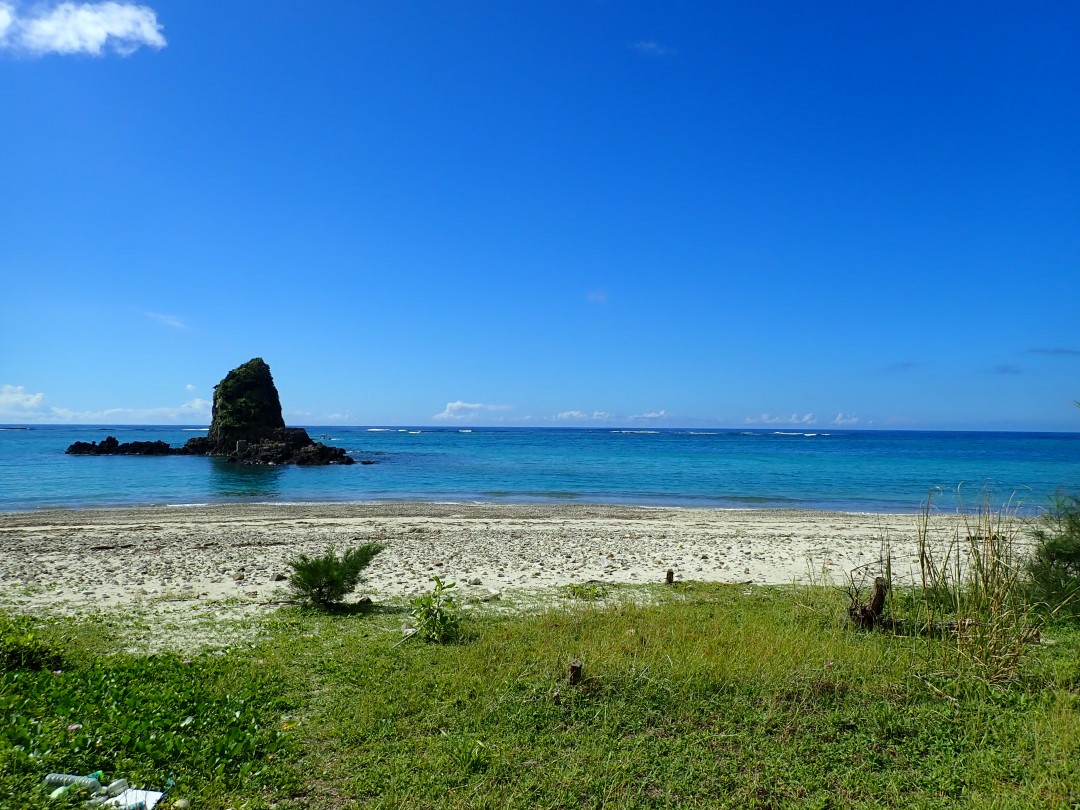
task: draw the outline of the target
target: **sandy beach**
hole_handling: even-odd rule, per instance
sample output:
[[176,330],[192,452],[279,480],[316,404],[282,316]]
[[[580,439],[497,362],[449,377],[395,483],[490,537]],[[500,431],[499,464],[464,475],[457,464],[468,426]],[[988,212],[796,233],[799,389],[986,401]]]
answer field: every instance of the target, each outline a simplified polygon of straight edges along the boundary
[[[246,602],[266,607],[287,598],[283,581],[289,570],[287,561],[298,553],[319,554],[330,545],[340,549],[377,539],[387,547],[368,570],[362,592],[376,599],[414,594],[430,588],[433,574],[457,583],[462,597],[472,601],[493,601],[512,594],[581,582],[630,583],[662,582],[669,567],[677,579],[764,584],[803,582],[827,572],[835,582],[845,581],[849,571],[878,560],[883,536],[889,535],[896,571],[902,575],[916,560],[915,515],[784,510],[673,509],[620,506],[397,503],[393,504],[241,505],[44,511],[0,514],[0,605],[18,610],[60,612],[114,608],[138,601]],[[935,519],[940,527],[959,519],[947,515]]]

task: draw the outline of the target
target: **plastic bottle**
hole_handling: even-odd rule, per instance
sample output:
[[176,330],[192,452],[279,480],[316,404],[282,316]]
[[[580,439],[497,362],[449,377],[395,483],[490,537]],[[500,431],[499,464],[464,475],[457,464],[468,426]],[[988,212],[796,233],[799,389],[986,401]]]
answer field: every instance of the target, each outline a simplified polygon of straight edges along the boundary
[[45,781],[47,786],[59,786],[50,795],[50,799],[57,799],[65,797],[74,789],[84,789],[92,793],[96,793],[102,790],[102,786],[99,780],[104,775],[100,770],[91,775],[82,776],[67,774],[52,773],[47,775]]
[[46,776],[45,783],[48,786],[76,786],[96,791],[101,790],[102,786],[99,780],[105,775],[100,770],[88,775],[82,776],[69,774],[51,773]]
[[115,780],[103,789],[106,795],[110,797],[113,797],[118,795],[129,789],[129,785],[128,780],[124,778],[120,778]]

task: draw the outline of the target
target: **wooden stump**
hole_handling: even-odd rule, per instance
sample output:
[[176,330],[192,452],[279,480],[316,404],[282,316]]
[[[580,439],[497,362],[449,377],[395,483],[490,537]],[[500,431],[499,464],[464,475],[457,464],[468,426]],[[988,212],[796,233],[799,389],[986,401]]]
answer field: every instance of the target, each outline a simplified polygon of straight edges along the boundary
[[869,601],[864,604],[852,604],[849,610],[849,616],[855,625],[861,629],[873,629],[881,617],[888,589],[888,581],[883,577],[876,577],[874,582]]
[[674,583],[674,573],[673,569],[668,569],[666,573],[666,584],[670,585]]
[[569,663],[568,674],[568,681],[570,685],[577,685],[582,679],[582,671],[583,665],[581,659],[571,659]]

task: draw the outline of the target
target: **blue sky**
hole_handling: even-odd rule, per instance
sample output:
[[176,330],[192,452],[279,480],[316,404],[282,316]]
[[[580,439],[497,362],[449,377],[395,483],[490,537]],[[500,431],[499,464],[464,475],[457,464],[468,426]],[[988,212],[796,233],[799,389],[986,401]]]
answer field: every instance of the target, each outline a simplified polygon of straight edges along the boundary
[[47,3],[0,0],[0,422],[207,423],[213,387],[228,370],[256,355],[270,363],[292,424],[759,425],[794,423],[861,428],[1080,430],[1080,194],[1080,4],[1054,3],[390,2],[253,2]]

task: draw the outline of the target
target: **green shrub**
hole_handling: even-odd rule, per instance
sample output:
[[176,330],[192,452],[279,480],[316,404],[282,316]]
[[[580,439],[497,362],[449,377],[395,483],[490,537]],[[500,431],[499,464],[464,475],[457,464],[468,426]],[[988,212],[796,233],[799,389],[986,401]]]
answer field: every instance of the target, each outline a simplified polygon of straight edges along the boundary
[[437,576],[432,576],[435,585],[433,590],[414,599],[412,616],[417,623],[416,634],[425,640],[441,643],[458,640],[461,636],[461,616],[454,596],[446,594],[446,591],[455,587],[455,583],[445,583]]
[[1035,545],[1027,565],[1034,596],[1051,610],[1075,620],[1080,618],[1080,497],[1063,497],[1056,499],[1050,510],[1044,515],[1032,531]]
[[1,616],[0,621],[0,671],[57,669],[62,666],[63,658],[62,653],[40,635],[34,628],[30,620],[24,617],[13,617]]
[[383,544],[372,542],[347,550],[340,558],[331,546],[323,556],[311,558],[302,553],[288,562],[293,570],[288,581],[295,596],[308,603],[323,608],[332,607],[342,602],[346,596],[354,590],[361,580],[362,572],[385,547]]

